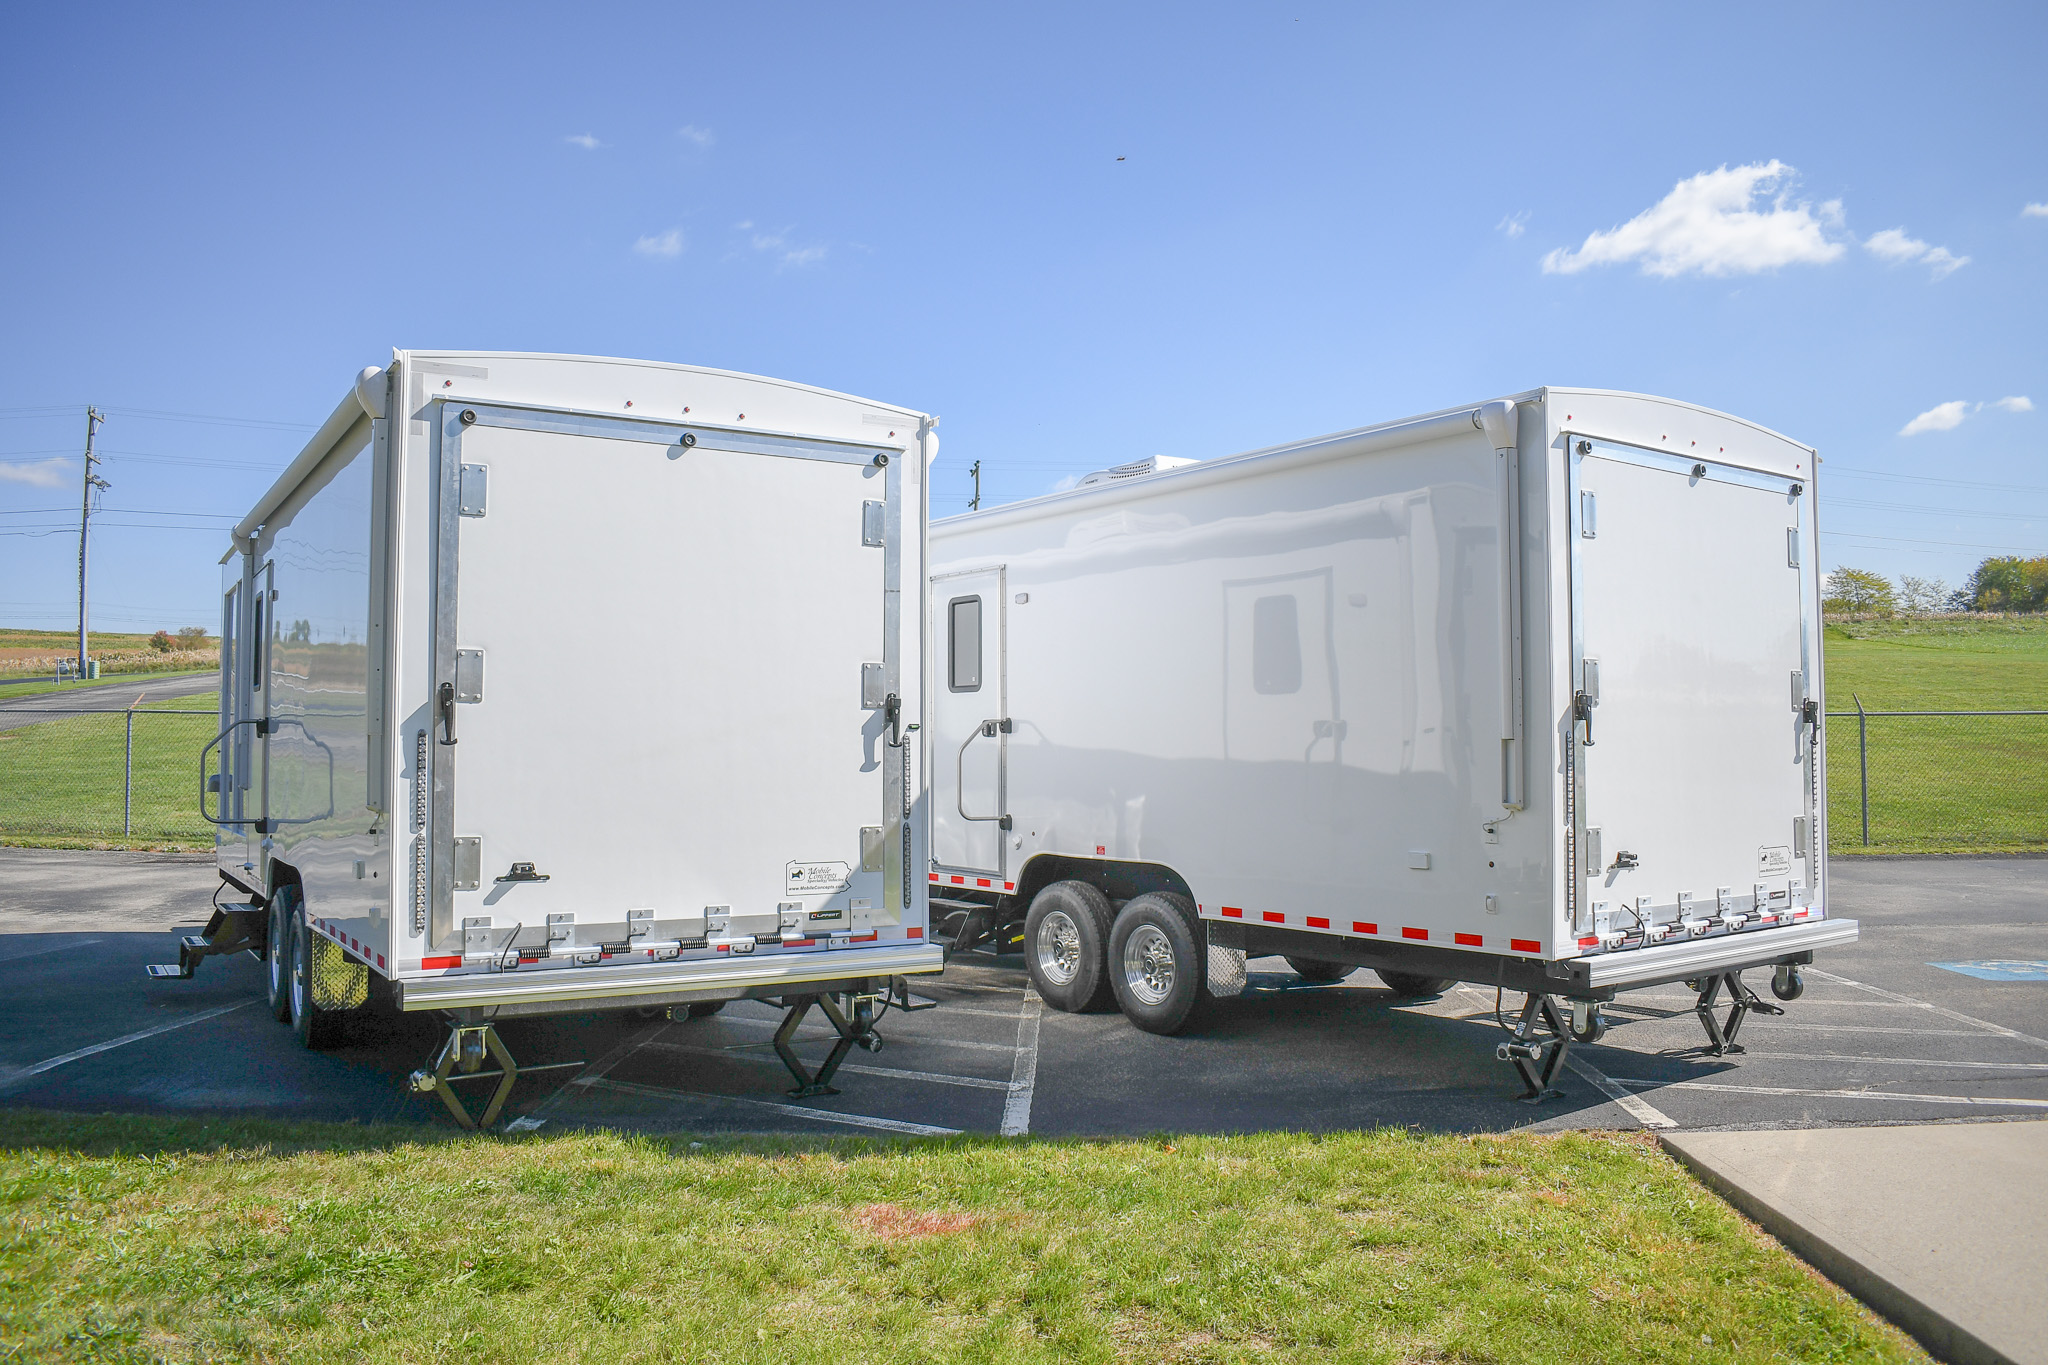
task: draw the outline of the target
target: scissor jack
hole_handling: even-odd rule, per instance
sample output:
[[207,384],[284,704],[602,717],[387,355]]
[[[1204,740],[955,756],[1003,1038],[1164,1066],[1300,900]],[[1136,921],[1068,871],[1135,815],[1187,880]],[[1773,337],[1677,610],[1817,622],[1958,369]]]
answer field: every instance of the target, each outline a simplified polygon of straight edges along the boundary
[[[408,1080],[413,1093],[437,1093],[461,1128],[472,1130],[487,1129],[495,1122],[520,1075],[586,1065],[580,1061],[519,1068],[492,1022],[476,1024],[450,1023],[450,1033],[431,1071],[415,1070]],[[500,1078],[480,1118],[474,1120],[451,1086],[451,1082],[493,1077]],[[498,1063],[499,1071],[485,1071],[480,1069],[486,1054]]]
[[1529,995],[1508,1041],[1497,1045],[1496,1058],[1514,1064],[1525,1086],[1525,1093],[1516,1099],[1532,1104],[1563,1093],[1551,1085],[1565,1062],[1571,1042],[1571,1029],[1552,996],[1540,993]]
[[[874,1030],[881,1013],[892,1007],[909,1013],[934,1007],[938,1002],[911,997],[906,977],[894,977],[883,992],[864,993],[842,992],[783,996],[785,1015],[772,1040],[776,1052],[798,1084],[787,1093],[798,1098],[840,1093],[829,1082],[849,1052],[857,1045],[872,1054],[881,1051],[885,1042]],[[813,1004],[821,1010],[839,1035],[826,1059],[813,1073],[790,1046],[797,1030]]]
[[[1741,980],[1740,971],[1717,974],[1692,983],[1699,994],[1694,1009],[1709,1038],[1708,1054],[1716,1057],[1746,1051],[1735,1041],[1743,1020],[1751,1011],[1775,1016],[1786,1013],[1781,1007],[1761,1000]],[[1724,985],[1729,992],[1730,1008],[1725,1021],[1716,1019],[1717,998]]]

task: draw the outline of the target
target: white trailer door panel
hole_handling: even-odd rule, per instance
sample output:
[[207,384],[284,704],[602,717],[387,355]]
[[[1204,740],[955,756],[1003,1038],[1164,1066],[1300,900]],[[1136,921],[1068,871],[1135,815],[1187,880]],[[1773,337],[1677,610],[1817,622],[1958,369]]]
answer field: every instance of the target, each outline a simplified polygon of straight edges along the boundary
[[1680,917],[1706,920],[1732,906],[1745,911],[1760,888],[1781,905],[1811,886],[1812,772],[1804,703],[1809,694],[1801,571],[1787,531],[1800,525],[1802,497],[1792,482],[1594,442],[1575,442],[1571,522],[1574,568],[1580,851],[1582,932],[1594,928],[1589,910],[1618,930]]
[[712,432],[693,444],[621,423],[622,439],[598,435],[604,422],[533,417],[489,409],[472,425],[451,410],[443,429],[442,554],[454,543],[454,573],[437,572],[437,687],[453,691],[453,705],[431,700],[438,801],[436,908],[451,906],[454,924],[436,918],[435,938],[487,914],[494,934],[573,913],[578,941],[623,936],[628,910],[654,910],[656,936],[694,938],[723,910],[731,933],[775,933],[779,905],[846,909],[840,924],[884,916],[887,858],[863,860],[863,827],[885,826],[885,771],[892,765],[881,693],[901,692],[885,638],[885,557],[865,503],[893,499],[898,475],[854,449],[821,442],[822,454],[717,448]]

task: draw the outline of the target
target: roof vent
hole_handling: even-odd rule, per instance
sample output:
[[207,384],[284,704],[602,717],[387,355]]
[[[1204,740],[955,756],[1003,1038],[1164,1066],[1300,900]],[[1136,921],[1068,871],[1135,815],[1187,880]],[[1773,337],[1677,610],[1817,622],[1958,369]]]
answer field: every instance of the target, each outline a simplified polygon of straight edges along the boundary
[[1199,463],[1196,459],[1156,455],[1139,461],[1119,465],[1089,473],[1081,478],[1076,486],[1083,487],[1145,476]]

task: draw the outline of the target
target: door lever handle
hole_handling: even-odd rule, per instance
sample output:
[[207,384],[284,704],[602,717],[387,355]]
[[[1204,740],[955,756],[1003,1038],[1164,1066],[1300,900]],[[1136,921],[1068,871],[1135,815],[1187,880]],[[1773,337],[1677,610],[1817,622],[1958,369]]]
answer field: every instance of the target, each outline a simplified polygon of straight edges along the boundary
[[1573,702],[1573,713],[1575,719],[1583,722],[1585,726],[1585,738],[1583,742],[1586,747],[1593,747],[1595,743],[1593,736],[1593,716],[1594,702],[1588,694],[1582,691],[1575,694]]
[[438,742],[445,746],[453,746],[458,742],[454,734],[455,700],[455,688],[453,682],[444,682],[439,685],[438,694],[438,707],[445,736]]

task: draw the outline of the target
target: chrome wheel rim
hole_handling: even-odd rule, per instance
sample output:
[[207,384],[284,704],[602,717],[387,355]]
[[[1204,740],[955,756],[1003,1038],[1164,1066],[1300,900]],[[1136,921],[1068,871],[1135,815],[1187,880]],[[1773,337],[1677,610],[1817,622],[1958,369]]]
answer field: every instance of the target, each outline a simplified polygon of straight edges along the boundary
[[1126,988],[1135,999],[1147,1006],[1161,1005],[1171,995],[1175,980],[1175,968],[1172,946],[1166,935],[1154,925],[1144,924],[1135,928],[1125,942],[1122,959]]
[[289,933],[291,948],[289,965],[290,979],[290,1001],[292,1017],[296,1021],[306,1014],[306,981],[308,946],[304,932],[295,925]]
[[1081,957],[1081,938],[1076,922],[1064,910],[1053,910],[1044,917],[1039,926],[1035,946],[1035,958],[1040,975],[1053,985],[1064,986],[1071,985],[1078,976]]

